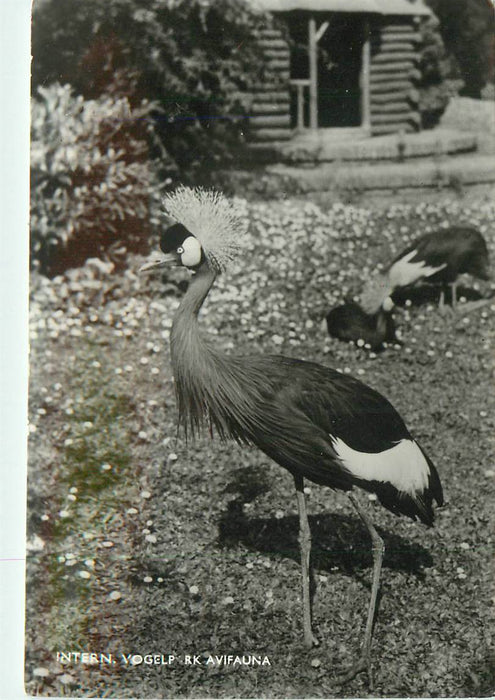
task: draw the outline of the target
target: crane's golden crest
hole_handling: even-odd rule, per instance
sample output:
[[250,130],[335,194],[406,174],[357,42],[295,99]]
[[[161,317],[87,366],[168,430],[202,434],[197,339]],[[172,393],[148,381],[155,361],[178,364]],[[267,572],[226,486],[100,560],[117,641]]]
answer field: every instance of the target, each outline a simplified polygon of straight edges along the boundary
[[180,186],[172,193],[165,195],[163,202],[165,210],[174,220],[187,228],[199,241],[209,263],[218,271],[223,271],[226,267],[239,253],[246,227],[232,202],[227,199],[222,193],[212,190]]

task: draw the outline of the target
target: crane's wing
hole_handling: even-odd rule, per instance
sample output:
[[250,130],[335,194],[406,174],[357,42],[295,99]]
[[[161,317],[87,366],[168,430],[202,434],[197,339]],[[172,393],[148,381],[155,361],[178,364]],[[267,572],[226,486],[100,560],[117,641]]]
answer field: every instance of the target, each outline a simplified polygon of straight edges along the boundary
[[349,491],[354,484],[376,493],[385,507],[431,524],[433,517],[431,505],[433,496],[438,503],[442,502],[441,486],[435,469],[430,460],[411,436],[398,412],[382,395],[356,379],[315,364],[279,357],[263,359],[272,364],[270,387],[266,394],[266,403],[262,409],[264,427],[253,440],[259,447],[281,465],[316,482]]
[[433,245],[430,236],[426,235],[417,240],[398,255],[392,262],[386,272],[390,285],[394,288],[410,286],[421,279],[432,277],[447,267],[444,248]]

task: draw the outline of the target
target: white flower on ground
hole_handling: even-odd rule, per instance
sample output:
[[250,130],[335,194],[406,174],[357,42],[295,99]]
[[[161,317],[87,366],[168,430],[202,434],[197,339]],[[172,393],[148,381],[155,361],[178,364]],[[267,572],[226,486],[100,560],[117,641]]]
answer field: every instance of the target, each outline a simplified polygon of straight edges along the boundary
[[37,677],[47,677],[51,674],[50,673],[48,669],[44,667],[38,667],[33,670],[33,675]]

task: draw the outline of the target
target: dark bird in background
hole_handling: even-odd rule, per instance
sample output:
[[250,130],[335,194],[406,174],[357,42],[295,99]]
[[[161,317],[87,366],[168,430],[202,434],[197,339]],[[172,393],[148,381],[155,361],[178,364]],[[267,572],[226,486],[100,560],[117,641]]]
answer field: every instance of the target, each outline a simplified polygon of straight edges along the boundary
[[326,317],[327,328],[329,335],[343,341],[360,342],[373,350],[381,350],[384,343],[399,343],[396,334],[395,324],[392,314],[393,302],[388,296],[376,312],[368,313],[358,304],[354,302],[347,302],[330,310]]
[[217,277],[239,251],[242,227],[233,205],[219,193],[181,187],[165,198],[165,209],[176,222],[161,235],[162,258],[147,263],[142,269],[158,268],[166,264],[184,266],[193,272],[190,284],[175,315],[171,332],[171,354],[179,411],[179,422],[188,437],[203,432],[257,447],[293,475],[296,490],[300,525],[304,643],[309,648],[318,642],[312,630],[310,590],[310,561],[311,539],[304,493],[304,479],[344,491],[369,531],[372,543],[373,563],[372,587],[363,643],[359,660],[340,680],[344,682],[364,670],[370,671],[370,649],[384,548],[383,541],[354,495],[354,486],[376,494],[383,506],[397,515],[402,514],[431,526],[434,520],[433,500],[442,505],[442,487],[433,463],[409,432],[399,414],[386,398],[358,380],[321,365],[278,355],[224,355],[200,331],[198,314]]
[[417,239],[396,257],[383,273],[370,280],[363,291],[360,304],[370,313],[379,309],[384,299],[393,294],[396,290],[424,282],[442,286],[439,305],[443,309],[446,287],[450,284],[452,292],[452,305],[455,309],[457,303],[456,288],[458,276],[468,274],[483,280],[490,280],[488,248],[483,237],[474,227],[454,226],[424,235]]

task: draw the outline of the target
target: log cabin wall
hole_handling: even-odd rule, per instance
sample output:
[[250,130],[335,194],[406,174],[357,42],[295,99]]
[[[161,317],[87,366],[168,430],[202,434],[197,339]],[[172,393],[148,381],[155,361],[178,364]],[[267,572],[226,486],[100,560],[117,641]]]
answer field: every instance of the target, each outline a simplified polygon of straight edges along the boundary
[[386,17],[373,22],[371,34],[370,85],[370,113],[371,135],[380,135],[392,133],[417,131],[420,127],[419,94],[414,85],[420,77],[418,67],[420,34],[414,17],[404,17],[398,18]]
[[250,118],[250,140],[258,143],[288,140],[292,137],[290,106],[290,48],[281,31],[275,28],[261,30],[258,42],[265,57],[265,67],[259,83],[255,84],[252,91],[253,96],[252,111]]
[[[419,94],[415,86],[420,76],[418,65],[420,35],[418,21],[415,17],[395,17],[387,16],[371,21],[369,87],[370,131],[372,135],[417,131],[420,127]],[[291,126],[290,61],[290,48],[281,30],[274,28],[261,29],[258,43],[265,57],[263,74],[251,90],[253,98],[250,120],[250,142],[258,144],[290,140],[294,133]]]

